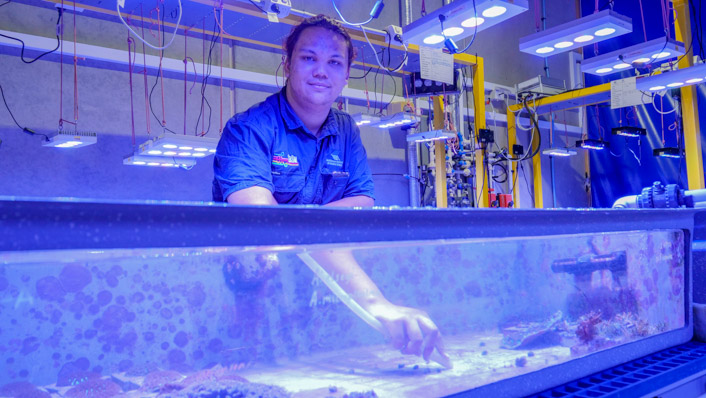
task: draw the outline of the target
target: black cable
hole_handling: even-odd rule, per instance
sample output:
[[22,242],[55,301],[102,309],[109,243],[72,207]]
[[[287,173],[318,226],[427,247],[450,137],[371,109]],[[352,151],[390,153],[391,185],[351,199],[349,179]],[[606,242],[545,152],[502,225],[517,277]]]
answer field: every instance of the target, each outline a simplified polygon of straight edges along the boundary
[[268,13],[265,10],[252,0],[249,0],[251,4],[252,4],[256,7],[261,11],[266,14]]
[[4,6],[10,3],[11,1],[12,0],[7,0],[5,3],[1,4],[0,3],[0,7]]
[[529,195],[532,200],[532,207],[535,207],[535,200],[530,189],[530,186],[523,166],[522,163],[519,163],[520,169],[522,171],[523,177],[526,183],[526,187]]
[[[56,32],[57,44],[56,48],[41,54],[32,60],[30,61],[25,60],[24,55],[25,47],[25,43],[20,39],[2,34],[0,36],[13,40],[20,42],[22,46],[21,51],[20,59],[26,64],[30,64],[35,62],[44,56],[52,53],[59,49],[60,45],[60,36],[59,38],[60,25],[63,15],[63,11],[61,8],[57,8],[58,13],[58,17],[56,25]],[[1,6],[8,4],[10,1],[5,2]],[[64,62],[61,59],[60,62]]]
[[44,136],[47,141],[50,139],[47,135],[41,133],[37,133],[30,129],[26,127],[22,127],[17,121],[14,116],[7,102],[1,84],[0,86],[0,93],[2,97],[4,103],[12,119],[19,129],[20,129],[24,132],[31,135],[39,135]]
[[[154,111],[152,103],[152,95],[157,84],[158,84],[160,77],[160,73],[158,69],[155,82],[150,91],[148,101],[150,110],[152,114],[158,122],[161,127],[168,132],[174,134],[178,134],[164,125],[163,126],[162,120],[160,120]],[[162,41],[161,45],[164,46],[165,42],[164,27],[164,22],[165,16],[164,9],[164,5],[162,5]]]
[[4,92],[1,85],[0,86],[0,93],[2,94],[2,98],[5,105],[12,119],[19,129],[24,129],[17,121],[14,116],[8,104],[4,95]]
[[[208,127],[206,131],[203,135],[207,135],[210,131],[211,118],[212,114],[212,109],[208,101],[205,96],[206,85],[211,73],[212,59],[212,52],[218,37],[220,36],[220,29],[218,35],[213,35],[209,47],[209,51],[207,61],[207,66],[205,75],[203,76],[201,90],[202,101],[205,101],[209,109],[209,122]],[[198,135],[198,126],[202,116],[203,112],[203,107],[201,107],[196,123],[195,131],[195,135]],[[217,25],[214,19],[214,32],[216,31]]]
[[349,79],[362,79],[366,78],[368,74],[369,74],[372,69],[372,65],[371,67],[369,67],[367,71],[366,70],[362,76],[349,76]]
[[506,167],[500,163],[496,162],[491,164],[491,166],[495,167],[499,167],[503,170],[504,176],[505,178],[500,181],[498,177],[494,175],[492,177],[493,181],[494,181],[501,184],[507,182],[508,178],[508,172]]

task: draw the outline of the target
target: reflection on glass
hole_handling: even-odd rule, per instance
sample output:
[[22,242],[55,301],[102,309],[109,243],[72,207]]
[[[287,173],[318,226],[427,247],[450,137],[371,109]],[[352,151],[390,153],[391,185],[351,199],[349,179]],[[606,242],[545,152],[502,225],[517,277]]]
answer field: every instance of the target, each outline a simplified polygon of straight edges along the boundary
[[[160,393],[184,393],[219,388],[234,391],[269,391],[272,395],[302,392],[321,395],[373,391],[380,396],[422,396],[451,394],[581,358],[587,355],[685,327],[684,264],[684,237],[680,230],[515,238],[299,246],[0,253],[0,352],[1,396],[42,396],[41,391],[60,396],[111,396],[128,392],[137,396],[156,396]],[[331,280],[358,304],[375,292],[355,290],[351,280],[361,275],[348,273],[345,267],[322,267],[328,276],[325,284],[303,260],[308,256],[320,263],[325,253],[352,257],[391,303],[425,312],[442,333],[444,349],[453,364],[453,370],[406,353],[354,312],[332,290]]]

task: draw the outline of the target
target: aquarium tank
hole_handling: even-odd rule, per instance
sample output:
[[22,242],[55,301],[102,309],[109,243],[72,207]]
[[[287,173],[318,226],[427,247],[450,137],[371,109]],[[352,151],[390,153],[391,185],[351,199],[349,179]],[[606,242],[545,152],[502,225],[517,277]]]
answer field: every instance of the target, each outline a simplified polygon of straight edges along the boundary
[[[691,339],[689,242],[693,223],[688,212],[580,211],[510,211],[340,210],[231,207],[168,203],[99,203],[68,201],[39,202],[13,199],[2,201],[2,246],[0,253],[0,396],[33,397],[189,396],[338,397],[350,396],[415,397],[513,395],[526,395]],[[355,303],[358,292],[340,288],[352,276],[345,271],[332,273],[317,263],[322,254],[351,256],[391,302],[425,311],[441,331],[444,355],[436,353],[430,361],[394,349],[371,317]]]

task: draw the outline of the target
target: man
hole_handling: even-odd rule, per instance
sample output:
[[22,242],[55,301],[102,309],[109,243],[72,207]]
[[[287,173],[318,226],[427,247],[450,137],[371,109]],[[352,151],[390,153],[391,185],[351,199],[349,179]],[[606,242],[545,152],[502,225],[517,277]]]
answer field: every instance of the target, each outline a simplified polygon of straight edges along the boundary
[[[215,156],[213,193],[214,201],[245,205],[312,204],[347,207],[368,207],[374,205],[373,184],[365,150],[361,142],[358,130],[350,115],[331,108],[346,84],[354,54],[350,36],[338,22],[326,16],[320,15],[308,19],[293,28],[285,43],[286,58],[284,68],[287,81],[283,90],[245,112],[234,116],[225,127]],[[444,356],[441,338],[437,327],[423,311],[390,303],[360,267],[349,250],[334,249],[311,254],[313,258],[331,275],[345,275],[340,285],[363,308],[382,323],[392,344],[406,354],[421,355],[427,360],[435,348]]]

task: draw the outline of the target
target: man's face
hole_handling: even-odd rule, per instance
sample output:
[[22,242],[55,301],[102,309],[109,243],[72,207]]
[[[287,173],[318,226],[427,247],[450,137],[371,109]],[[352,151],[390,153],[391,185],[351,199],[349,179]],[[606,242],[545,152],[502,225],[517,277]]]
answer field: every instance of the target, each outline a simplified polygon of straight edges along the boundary
[[292,52],[292,56],[285,64],[285,73],[288,78],[287,89],[295,101],[304,108],[321,106],[330,107],[339,96],[349,77],[348,54],[345,39],[340,35],[322,27],[311,27],[303,30]]

